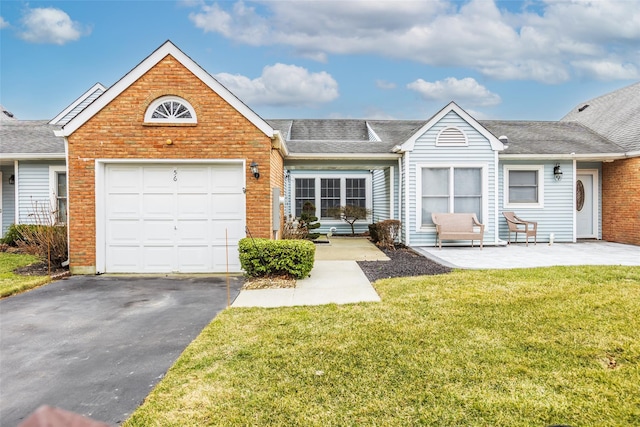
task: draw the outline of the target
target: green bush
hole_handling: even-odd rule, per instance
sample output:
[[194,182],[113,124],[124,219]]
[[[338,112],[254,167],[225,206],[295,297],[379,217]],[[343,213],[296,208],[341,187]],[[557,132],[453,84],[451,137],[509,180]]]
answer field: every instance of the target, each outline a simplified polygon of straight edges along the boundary
[[308,276],[314,264],[315,246],[310,240],[276,240],[244,238],[239,241],[239,254],[241,265],[249,277],[285,275],[298,279]]

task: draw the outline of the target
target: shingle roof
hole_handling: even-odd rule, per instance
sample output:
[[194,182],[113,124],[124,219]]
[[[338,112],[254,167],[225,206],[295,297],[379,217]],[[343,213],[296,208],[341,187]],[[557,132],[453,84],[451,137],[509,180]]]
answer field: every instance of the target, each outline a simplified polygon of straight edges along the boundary
[[507,136],[509,140],[509,147],[503,154],[536,154],[540,155],[549,154],[588,154],[623,153],[624,149],[584,126],[575,122],[527,121],[502,121],[484,120],[478,122],[497,137]]
[[640,82],[631,85],[609,93],[579,104],[561,120],[564,122],[573,121],[581,123],[603,136],[620,145],[628,151],[640,151]]
[[[359,119],[296,119],[292,120],[266,120],[272,127],[280,131],[287,142],[287,147],[292,154],[319,154],[324,153],[347,154],[371,154],[390,153],[393,147],[403,142],[425,123],[425,121],[379,120],[370,121]],[[380,141],[370,140],[368,125],[380,139]]]
[[64,138],[54,136],[54,130],[60,129],[60,126],[49,125],[47,120],[30,121],[12,120],[2,121],[0,125],[0,153],[5,154],[65,154]]

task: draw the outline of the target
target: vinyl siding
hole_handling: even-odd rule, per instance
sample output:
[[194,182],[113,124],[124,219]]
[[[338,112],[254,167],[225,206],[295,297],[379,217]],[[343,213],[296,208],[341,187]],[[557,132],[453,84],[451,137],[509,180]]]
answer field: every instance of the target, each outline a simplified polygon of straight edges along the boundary
[[384,170],[374,170],[372,174],[372,188],[373,198],[372,219],[374,223],[390,218],[390,205],[389,201],[390,189],[389,182],[390,172],[389,168]]
[[35,223],[37,216],[50,212],[51,206],[50,207],[51,199],[49,183],[49,166],[64,166],[64,162],[20,162],[18,170],[19,200],[19,223]]
[[[572,181],[573,171],[573,161],[558,162],[563,172],[563,178],[559,181],[554,180],[553,171],[556,162],[540,161],[502,161],[499,170],[500,177],[499,188],[503,189],[499,199],[500,216],[499,221],[499,230],[500,238],[506,241],[508,237],[508,227],[506,221],[502,215],[502,211],[513,211],[523,219],[538,222],[537,242],[548,242],[550,234],[554,233],[556,242],[573,242],[574,185]],[[521,208],[504,208],[504,193],[509,189],[504,188],[504,170],[503,165],[515,165],[544,166],[543,177],[544,192],[543,207]]]
[[[419,176],[418,171],[421,165],[476,167],[483,168],[483,221],[485,225],[484,244],[490,244],[495,243],[495,204],[496,157],[488,139],[481,134],[452,110],[437,123],[417,139],[414,148],[409,157],[408,177],[408,209],[404,220],[409,222],[409,232],[410,246],[434,246],[436,242],[435,228],[431,227],[423,228],[418,223],[418,209],[421,209],[421,197],[417,193]],[[469,145],[453,146],[436,146],[436,139],[439,132],[446,127],[456,127],[465,133]],[[471,241],[461,241],[459,245],[469,245]],[[445,241],[445,244],[456,244],[456,242]]]
[[10,176],[14,174],[14,169],[13,165],[6,165],[4,166],[0,166],[0,170],[2,173],[2,208],[1,235],[4,236],[9,226],[15,222],[15,185],[8,184]]

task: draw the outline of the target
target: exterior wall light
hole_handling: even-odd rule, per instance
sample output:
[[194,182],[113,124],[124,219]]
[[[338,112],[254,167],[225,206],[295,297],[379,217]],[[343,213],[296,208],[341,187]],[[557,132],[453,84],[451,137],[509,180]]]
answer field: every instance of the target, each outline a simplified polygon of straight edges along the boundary
[[8,182],[10,185],[14,185],[15,183],[15,174],[14,176],[13,174],[9,177]]
[[553,170],[553,174],[556,181],[560,181],[562,179],[563,173],[559,164],[557,163],[554,168]]
[[258,167],[258,163],[254,161],[254,162],[251,163],[250,166],[251,171],[256,179],[259,179],[260,175]]

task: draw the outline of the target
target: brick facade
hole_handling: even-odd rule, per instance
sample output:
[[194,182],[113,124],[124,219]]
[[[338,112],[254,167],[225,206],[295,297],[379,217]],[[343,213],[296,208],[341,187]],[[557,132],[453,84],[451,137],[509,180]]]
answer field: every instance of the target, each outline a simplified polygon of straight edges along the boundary
[[604,240],[630,244],[640,245],[640,158],[621,160],[603,164],[602,193],[602,232]]
[[[246,211],[247,225],[254,237],[270,237],[272,233],[272,216],[271,187],[279,187],[283,192],[283,159],[279,151],[272,148],[272,140],[172,56],[168,55],[68,137],[69,217],[69,253],[72,272],[81,273],[95,272],[96,258],[95,159],[139,159],[147,161],[151,159],[245,159],[247,164],[246,173]],[[163,95],[174,95],[184,98],[193,106],[197,116],[197,124],[162,125],[144,124],[144,113],[151,102]],[[255,179],[248,166],[253,160],[260,165],[260,179]]]

